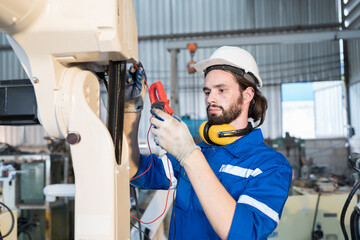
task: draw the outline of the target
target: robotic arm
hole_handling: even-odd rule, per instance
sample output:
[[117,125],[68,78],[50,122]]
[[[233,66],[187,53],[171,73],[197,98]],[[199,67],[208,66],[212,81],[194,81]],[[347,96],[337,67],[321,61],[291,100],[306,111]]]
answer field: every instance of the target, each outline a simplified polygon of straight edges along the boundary
[[[100,91],[98,79],[94,72],[86,70],[89,65],[105,70],[113,62],[119,62],[124,66],[126,61],[135,62],[137,58],[137,29],[132,0],[28,0],[2,0],[0,4],[0,30],[6,33],[9,41],[34,87],[40,121],[49,136],[56,138],[66,138],[70,144],[76,181],[75,200],[75,239],[130,239],[128,151],[126,142],[113,141],[115,134],[108,130],[99,117],[99,107]],[[124,67],[114,69],[119,71],[117,81],[121,83],[125,79]],[[110,88],[116,84],[109,86],[109,91],[120,92]]]

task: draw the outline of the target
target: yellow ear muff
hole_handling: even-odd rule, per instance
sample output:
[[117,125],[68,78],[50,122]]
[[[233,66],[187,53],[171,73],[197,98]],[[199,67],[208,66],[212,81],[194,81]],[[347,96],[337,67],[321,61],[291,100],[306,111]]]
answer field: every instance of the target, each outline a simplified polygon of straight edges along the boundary
[[209,129],[208,134],[211,141],[219,145],[226,145],[232,143],[238,139],[238,136],[224,137],[219,137],[218,133],[220,132],[227,131],[235,131],[236,129],[236,128],[229,124],[223,124],[221,125],[212,125]]
[[208,128],[206,125],[208,125],[208,122],[206,121],[202,123],[199,128],[199,134],[200,136],[203,140],[204,141],[208,144],[210,145],[214,143],[210,142],[212,141],[208,139],[208,129],[205,129],[205,125]]
[[238,136],[223,137],[219,137],[218,133],[220,132],[229,131],[234,131],[237,129],[230,124],[214,125],[209,126],[208,122],[203,122],[205,123],[202,123],[199,129],[199,133],[201,138],[208,144],[226,145],[232,143],[238,139]]

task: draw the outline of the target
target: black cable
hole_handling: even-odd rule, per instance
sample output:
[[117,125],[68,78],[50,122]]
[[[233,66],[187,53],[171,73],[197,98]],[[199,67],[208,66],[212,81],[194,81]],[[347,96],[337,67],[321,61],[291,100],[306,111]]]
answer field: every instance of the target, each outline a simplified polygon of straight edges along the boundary
[[34,228],[35,227],[39,225],[39,223],[34,222],[30,222],[29,219],[21,217],[19,217],[17,223],[18,221],[17,235],[19,236],[21,233],[26,231],[27,232]]
[[358,173],[360,173],[359,169],[355,168],[357,167],[352,166],[353,169]]
[[1,240],[10,235],[14,228],[15,221],[14,216],[11,210],[8,206],[1,202],[0,203],[0,204],[6,208],[9,212],[11,216],[12,221],[11,224],[10,230],[3,236],[1,236],[0,240],[1,238]]
[[[138,200],[136,192],[136,189],[132,187],[131,189],[132,189],[135,200],[136,207],[137,217],[139,219],[140,219],[139,208]],[[141,232],[143,231],[139,231],[139,237],[140,237],[139,239],[141,240],[142,238]],[[141,229],[141,224],[139,220],[138,222],[139,228],[137,229]]]
[[142,232],[147,239],[151,240],[149,236],[141,229],[140,229],[131,222],[130,222],[132,226],[136,228],[137,229]]
[[20,233],[27,235],[25,236],[27,236],[29,240],[32,240],[32,238],[30,234],[26,231],[24,231]]
[[353,211],[350,218],[350,222],[351,238],[354,239],[355,239],[355,231],[354,227],[356,226],[355,223],[356,210],[353,210]]
[[356,237],[352,239],[354,240],[358,240],[360,239],[359,224],[359,218],[360,216],[358,211],[356,211],[356,215],[355,220],[356,227],[354,228],[355,230],[355,236],[353,237]]
[[314,218],[313,222],[312,233],[312,239],[315,239],[315,227],[316,221],[318,210],[319,204],[321,193],[321,188],[319,191],[316,205]]
[[337,68],[337,65],[340,65],[336,58],[335,60],[319,62],[320,63],[308,62],[295,65],[297,66],[289,67],[284,66],[286,65],[281,65],[281,66],[277,68],[273,67],[269,70],[262,71],[262,76],[267,74],[276,73],[283,71],[297,70],[299,69],[312,68],[325,66],[330,65],[334,65],[336,64],[335,68]]
[[[264,64],[258,64],[259,69],[260,68],[264,68],[269,67],[274,68],[274,65],[279,65],[283,66],[288,64],[292,64],[300,62],[300,63],[304,62],[317,61],[322,61],[322,59],[328,59],[332,57],[338,57],[341,55],[338,55],[344,52],[340,52],[338,53],[333,53],[325,55],[318,56],[314,57],[297,59],[295,60],[290,60],[278,62],[271,62]],[[148,75],[159,74],[163,74],[164,76],[164,80],[169,72],[169,70],[147,70],[146,72],[151,74]],[[180,74],[183,73],[187,76],[188,76],[188,71],[186,70],[184,71],[180,71]]]
[[340,222],[341,227],[345,240],[347,240],[349,239],[347,233],[344,222],[345,217],[347,209],[350,203],[353,196],[356,192],[360,185],[360,181],[358,181],[354,186],[351,191],[347,198],[341,213]]
[[358,232],[359,224],[358,226],[359,220],[359,216],[355,208],[352,213],[350,218],[350,222],[351,236],[352,240],[356,240],[358,239],[357,235],[358,237],[359,230]]

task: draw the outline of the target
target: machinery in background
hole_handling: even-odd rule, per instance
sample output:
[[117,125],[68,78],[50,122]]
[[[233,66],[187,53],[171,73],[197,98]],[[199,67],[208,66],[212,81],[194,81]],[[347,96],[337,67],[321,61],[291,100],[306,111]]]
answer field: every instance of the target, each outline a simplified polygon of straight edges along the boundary
[[[283,240],[287,239],[300,240],[307,240],[328,239],[333,240],[344,239],[343,232],[345,231],[349,232],[354,218],[344,214],[343,205],[346,203],[349,208],[354,209],[357,203],[356,199],[349,199],[350,187],[351,181],[348,176],[349,169],[347,165],[348,152],[346,139],[326,139],[306,140],[292,137],[288,132],[284,138],[270,139],[266,139],[265,142],[286,157],[293,169],[293,180],[288,199],[285,205],[279,225],[268,239],[276,239]],[[334,160],[339,165],[346,165],[333,170]]]
[[194,66],[197,63],[194,60],[194,55],[197,49],[197,44],[195,43],[188,43],[187,46],[187,48],[190,54],[191,59],[187,64],[186,66],[187,68],[188,73],[192,74],[196,72],[196,70]]
[[360,204],[357,197],[353,198],[360,186],[360,153],[352,153],[349,158],[350,163],[356,172],[353,174],[355,182],[351,190],[348,186],[339,187],[339,184],[333,181],[324,182],[323,178],[319,178],[312,187],[306,186],[301,187],[293,186],[291,193],[285,205],[281,220],[278,226],[269,238],[283,240],[287,239],[300,240],[306,240],[329,239],[333,240],[344,239],[346,240],[351,239],[355,240],[360,238],[359,226],[360,212]]
[[[293,178],[300,184],[304,185],[313,184],[315,179],[318,183],[320,178],[331,179],[340,183],[341,185],[348,184],[352,181],[349,177],[350,175],[351,169],[348,165],[347,159],[350,151],[348,139],[344,138],[309,139],[304,139],[293,137],[288,132],[284,138],[269,139],[265,139],[266,143],[277,151],[283,154],[289,162],[293,170],[294,175]],[[324,183],[330,180],[325,180]]]
[[3,125],[7,124],[16,125],[20,125],[39,124],[39,120],[37,117],[37,105],[34,90],[30,80],[26,79],[21,79],[17,80],[6,80],[0,81],[0,98],[4,100],[0,102],[0,124]]
[[[299,138],[291,137],[289,133],[286,133],[285,138],[269,139],[265,139],[266,144],[273,148],[277,151],[281,153],[286,157],[290,164],[293,170],[295,180],[296,179],[300,179],[301,175],[301,171],[302,167],[308,165],[306,162],[305,142],[304,140]],[[310,173],[304,173],[307,175]]]
[[[52,149],[52,153],[33,153],[20,151],[6,144],[1,144],[0,150],[1,172],[3,177],[0,178],[2,185],[2,190],[1,201],[17,213],[17,229],[13,230],[20,240],[24,239],[51,240],[69,240],[74,238],[74,198],[60,198],[56,201],[52,203],[46,203],[43,188],[51,184],[62,183],[69,183],[73,180],[70,163],[69,154],[58,146],[62,144],[50,143],[48,147]],[[2,232],[7,230],[0,229]],[[58,153],[54,150],[60,150]]]
[[[360,154],[358,153],[352,153],[349,158],[349,162],[350,164],[356,172],[353,175],[355,181],[354,185],[345,202],[342,211],[341,217],[341,221],[340,221],[343,234],[344,234],[345,239],[348,239],[348,232],[346,228],[345,227],[345,223],[344,221],[347,210],[355,194],[358,190],[360,186]],[[356,240],[360,239],[360,220],[359,222],[360,216],[360,202],[358,201],[352,212],[350,221],[351,235],[351,239]],[[357,196],[357,199],[359,199],[359,196]]]
[[[292,187],[292,194],[289,196],[284,208],[279,225],[269,237],[269,240],[315,240],[319,239],[332,240],[339,240],[344,239],[340,223],[343,204],[346,200],[349,193],[348,189],[344,190],[338,189],[332,192],[318,192],[310,188]],[[350,217],[348,214],[344,219],[344,225],[349,232],[350,230]],[[355,199],[351,199],[353,200],[349,203],[349,207],[353,208],[357,203]]]

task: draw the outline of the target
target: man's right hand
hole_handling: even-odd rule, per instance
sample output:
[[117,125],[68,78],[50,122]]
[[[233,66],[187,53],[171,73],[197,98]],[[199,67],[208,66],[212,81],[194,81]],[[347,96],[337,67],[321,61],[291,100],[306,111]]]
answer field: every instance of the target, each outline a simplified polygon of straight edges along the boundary
[[132,65],[129,69],[126,75],[125,90],[125,104],[124,111],[125,113],[134,112],[140,112],[143,108],[146,92],[146,74],[142,64],[140,61],[137,65],[138,67],[137,69]]

